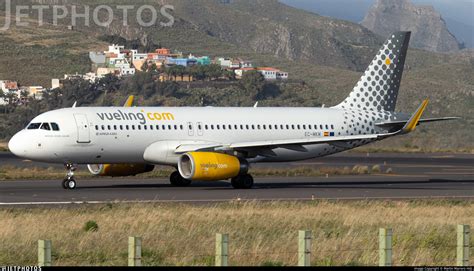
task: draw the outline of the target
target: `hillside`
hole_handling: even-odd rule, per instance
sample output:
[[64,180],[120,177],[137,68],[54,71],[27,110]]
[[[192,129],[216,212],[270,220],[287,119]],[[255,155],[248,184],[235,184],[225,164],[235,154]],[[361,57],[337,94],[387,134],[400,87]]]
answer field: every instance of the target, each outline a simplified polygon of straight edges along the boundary
[[[61,77],[65,73],[86,72],[90,67],[88,52],[104,50],[107,44],[99,39],[103,34],[118,34],[129,39],[144,38],[164,46],[199,55],[241,57],[253,60],[260,66],[275,66],[289,71],[291,79],[302,80],[307,84],[303,87],[285,86],[281,95],[261,101],[260,106],[300,106],[335,105],[347,95],[359,78],[363,70],[377,51],[381,38],[357,25],[320,16],[288,7],[275,1],[233,1],[231,5],[223,5],[218,1],[202,1],[201,5],[189,6],[190,0],[174,0],[176,23],[172,28],[141,29],[132,25],[126,28],[116,23],[109,29],[97,27],[93,28],[79,27],[74,31],[68,31],[65,25],[54,26],[50,24],[38,28],[33,24],[29,27],[14,28],[5,32],[0,32],[0,79],[18,80],[25,85],[39,85],[49,86],[51,78]],[[397,110],[408,112],[414,111],[423,98],[431,98],[428,117],[451,116],[461,116],[464,120],[447,124],[432,124],[425,126],[412,136],[382,144],[386,146],[417,146],[431,148],[473,148],[474,100],[474,52],[466,50],[450,54],[440,54],[414,49],[410,49],[407,61],[409,69],[404,75]],[[140,103],[150,105],[156,104],[177,105],[200,105],[201,96],[214,97],[208,101],[213,105],[250,106],[255,103],[236,88],[223,88],[217,85],[213,87],[184,88],[179,91],[184,93],[181,98],[155,96],[150,99],[139,97]],[[101,3],[123,3],[123,0],[80,1],[97,5]],[[124,103],[120,95],[113,100],[117,104]],[[148,3],[152,1],[140,0],[136,3]],[[286,37],[281,33],[290,33]],[[4,18],[0,16],[0,24]]]

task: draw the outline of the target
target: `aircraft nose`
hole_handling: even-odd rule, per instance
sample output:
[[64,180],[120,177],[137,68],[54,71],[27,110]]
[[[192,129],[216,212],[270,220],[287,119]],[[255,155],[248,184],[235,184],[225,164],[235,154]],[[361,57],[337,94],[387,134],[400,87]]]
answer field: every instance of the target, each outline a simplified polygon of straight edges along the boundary
[[8,147],[11,153],[12,152],[14,155],[19,156],[23,156],[26,154],[26,150],[27,149],[23,148],[21,132],[19,133],[18,133],[11,138],[8,144]]

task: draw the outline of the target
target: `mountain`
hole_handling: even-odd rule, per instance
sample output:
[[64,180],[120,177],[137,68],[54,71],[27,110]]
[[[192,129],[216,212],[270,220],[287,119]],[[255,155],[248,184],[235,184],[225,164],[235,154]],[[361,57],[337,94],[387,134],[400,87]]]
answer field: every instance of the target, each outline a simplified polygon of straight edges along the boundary
[[439,13],[431,6],[417,6],[412,4],[410,0],[400,0],[396,1],[390,0],[377,0],[367,14],[362,22],[362,25],[382,36],[386,36],[395,31],[401,30],[408,31],[412,31],[412,41],[411,45],[417,48],[435,52],[441,52],[458,51],[460,48],[460,44],[447,28],[446,23]]
[[[440,13],[445,20],[449,30],[466,48],[474,48],[474,21],[472,18],[474,7],[474,1],[468,0],[411,0],[415,5],[431,5]],[[280,0],[282,3],[316,13],[321,15],[349,21],[356,23],[360,23],[376,0],[320,0],[316,1],[312,0]]]

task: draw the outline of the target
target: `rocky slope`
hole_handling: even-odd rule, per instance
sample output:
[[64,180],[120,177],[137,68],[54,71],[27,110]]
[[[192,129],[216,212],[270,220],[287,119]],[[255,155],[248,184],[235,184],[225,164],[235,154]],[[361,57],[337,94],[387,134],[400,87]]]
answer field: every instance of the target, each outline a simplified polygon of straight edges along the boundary
[[412,31],[412,46],[418,48],[436,52],[441,52],[458,51],[460,48],[459,43],[453,35],[449,32],[445,22],[439,13],[432,6],[417,6],[412,4],[410,0],[377,0],[367,14],[361,24],[379,35],[386,36],[395,31],[402,30],[407,31]]

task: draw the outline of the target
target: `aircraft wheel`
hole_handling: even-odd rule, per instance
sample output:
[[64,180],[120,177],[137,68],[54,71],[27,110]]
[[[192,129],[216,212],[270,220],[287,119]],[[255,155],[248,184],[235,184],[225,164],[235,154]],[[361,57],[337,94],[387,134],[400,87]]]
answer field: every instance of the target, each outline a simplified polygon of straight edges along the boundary
[[189,186],[192,182],[191,180],[184,179],[180,174],[178,171],[176,171],[172,173],[170,177],[170,182],[172,186],[179,187],[185,187]]
[[63,181],[63,188],[71,190],[74,190],[77,186],[77,185],[76,181],[72,178],[68,178]]
[[236,189],[250,189],[252,188],[254,184],[254,180],[252,176],[248,174],[245,175],[239,176],[238,176],[232,179],[231,182],[232,186]]
[[62,182],[62,186],[64,189],[68,189],[68,188],[67,184],[68,180],[66,177]]

